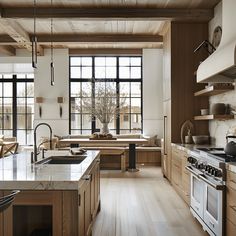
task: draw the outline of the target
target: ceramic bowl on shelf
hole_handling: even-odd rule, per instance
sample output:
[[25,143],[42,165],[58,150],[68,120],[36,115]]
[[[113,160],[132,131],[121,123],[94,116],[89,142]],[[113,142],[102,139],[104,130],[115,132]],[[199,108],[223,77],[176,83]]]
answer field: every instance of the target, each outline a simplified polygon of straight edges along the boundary
[[192,136],[194,144],[209,144],[210,138],[208,135],[195,135],[197,136]]
[[209,109],[202,109],[200,110],[201,114],[202,115],[209,115]]
[[222,103],[214,103],[216,104],[212,104],[211,109],[211,114],[216,115],[222,115],[226,114],[226,104]]

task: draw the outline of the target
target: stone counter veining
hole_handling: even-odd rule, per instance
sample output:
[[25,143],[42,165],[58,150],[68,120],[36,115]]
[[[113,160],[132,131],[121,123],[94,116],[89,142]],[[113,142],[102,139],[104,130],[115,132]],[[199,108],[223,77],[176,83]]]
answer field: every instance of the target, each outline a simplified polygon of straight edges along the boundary
[[[88,168],[90,168],[94,160],[99,155],[99,151],[87,151],[87,157],[79,164],[31,164],[30,152],[25,152],[0,159],[0,189],[5,189],[34,190],[78,190],[80,183],[81,178],[85,173]],[[69,155],[69,151],[59,151],[55,152],[49,151],[45,153],[45,158],[51,155]]]

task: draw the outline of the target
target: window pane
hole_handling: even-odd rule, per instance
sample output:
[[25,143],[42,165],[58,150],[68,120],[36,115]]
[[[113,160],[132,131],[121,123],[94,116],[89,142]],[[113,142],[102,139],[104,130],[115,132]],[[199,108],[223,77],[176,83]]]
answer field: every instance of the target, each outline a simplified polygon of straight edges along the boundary
[[72,57],[70,58],[71,60],[70,59],[71,66],[79,66],[81,63],[81,58],[79,57]]
[[72,102],[71,100],[71,112],[74,113],[81,113],[81,99],[79,98],[74,98]]
[[91,97],[92,87],[91,88],[91,83],[87,82],[83,82],[82,85],[82,96],[85,97]]
[[132,82],[131,85],[131,97],[141,97],[141,83],[140,82],[136,83]]
[[33,129],[34,114],[27,114],[27,128],[28,130]]
[[34,98],[27,98],[27,113],[34,113]]
[[92,134],[92,130],[82,130],[82,134],[88,135]]
[[82,78],[92,78],[92,67],[82,67]]
[[128,97],[130,93],[130,83],[129,82],[125,83],[124,82],[120,83],[120,97]]
[[4,136],[7,137],[13,137],[13,131],[11,130],[4,130]]
[[120,134],[129,134],[130,132],[130,130],[120,130]]
[[17,130],[17,140],[21,146],[22,145],[25,144],[26,140],[26,131],[22,130]]
[[17,112],[20,113],[26,113],[25,99],[23,98],[17,98]]
[[71,94],[70,93],[71,97],[76,97],[80,96],[80,82],[71,82],[70,86]]
[[71,67],[71,78],[81,78],[81,74],[80,76],[81,71],[80,67]]
[[130,115],[129,114],[121,113],[120,116],[120,128],[123,129],[129,129],[130,123]]
[[26,134],[27,138],[27,143],[28,145],[32,145],[33,143],[33,130],[27,130]]
[[122,66],[129,66],[130,62],[129,64],[130,59],[127,57],[120,57],[119,60],[119,65]]
[[4,125],[4,129],[13,129],[12,120],[12,114],[4,114],[3,119]]
[[25,97],[26,95],[25,87],[25,83],[18,83],[17,86],[17,97]]
[[82,60],[82,66],[92,66],[92,57],[83,57],[81,58]]
[[95,70],[95,78],[105,78],[105,67],[96,67]]
[[82,98],[81,103],[82,101],[81,112],[84,113],[91,113],[92,105],[92,99],[90,98]]
[[18,115],[17,118],[17,128],[20,129],[26,129],[26,124],[25,115]]
[[106,67],[106,78],[112,78],[110,79],[116,78],[116,67]]
[[131,57],[130,61],[131,59],[131,64],[130,62],[131,66],[141,66],[141,58],[139,57]]
[[131,129],[137,129],[135,130],[139,129],[137,130],[141,129],[141,114],[132,114],[131,117]]
[[82,129],[91,129],[91,115],[89,114],[84,114],[86,115],[82,114]]
[[141,99],[139,98],[131,98],[131,113],[141,113]]
[[2,97],[2,83],[0,83],[0,97]]
[[106,66],[116,66],[116,57],[106,57]]
[[130,105],[130,98],[126,98],[124,99],[120,98],[120,113],[127,113],[131,112],[129,111]]
[[105,57],[95,57],[95,66],[105,66]]
[[34,97],[34,83],[27,83],[27,97]]
[[12,83],[4,83],[4,89],[3,87],[4,91],[3,89],[4,97],[12,97]]
[[141,77],[141,67],[131,67],[131,78],[135,78],[140,79]]
[[81,121],[80,116],[82,115],[78,114],[73,114],[71,117],[71,128],[74,129],[78,129],[82,128],[80,127],[81,125]]
[[130,78],[129,71],[129,67],[120,67],[119,70],[119,74],[120,78]]

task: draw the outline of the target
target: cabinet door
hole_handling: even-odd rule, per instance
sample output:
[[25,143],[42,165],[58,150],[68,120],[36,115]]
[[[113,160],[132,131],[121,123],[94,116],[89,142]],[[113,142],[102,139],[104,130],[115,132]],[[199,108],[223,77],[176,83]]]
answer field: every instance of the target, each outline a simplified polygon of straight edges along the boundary
[[90,175],[89,175],[84,182],[81,187],[79,191],[79,236],[84,236],[89,235],[91,234],[92,226],[91,206],[91,179]]

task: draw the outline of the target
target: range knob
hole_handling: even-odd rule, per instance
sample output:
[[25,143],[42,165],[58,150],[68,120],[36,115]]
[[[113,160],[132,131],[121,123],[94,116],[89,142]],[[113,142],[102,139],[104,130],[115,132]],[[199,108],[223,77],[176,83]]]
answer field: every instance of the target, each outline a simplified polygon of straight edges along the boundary
[[214,176],[215,176],[215,174],[217,170],[214,168],[212,168],[210,174]]
[[187,160],[189,163],[193,164],[197,162],[197,160],[196,159],[192,157],[188,157]]
[[214,176],[217,177],[222,177],[222,172],[221,171],[216,169]]

